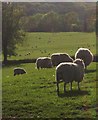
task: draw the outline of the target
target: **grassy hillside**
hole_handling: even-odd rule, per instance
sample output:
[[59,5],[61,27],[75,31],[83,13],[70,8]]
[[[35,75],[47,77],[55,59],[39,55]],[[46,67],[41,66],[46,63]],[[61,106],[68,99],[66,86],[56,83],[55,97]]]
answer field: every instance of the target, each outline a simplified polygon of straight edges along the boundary
[[[93,52],[91,53],[96,54],[96,38],[95,33],[87,33],[71,32],[64,32],[52,33],[48,33],[36,32],[34,33],[27,33],[27,36],[22,46],[18,46],[18,50],[16,51],[18,54],[15,58],[14,56],[7,58],[10,59],[31,59],[36,58],[40,56],[50,56],[52,53],[57,52],[66,52],[70,55],[74,55],[78,48],[81,47],[86,47],[88,48]],[[29,52],[32,54],[29,55],[25,55]]]
[[[96,62],[92,62],[88,67],[88,69],[86,73],[85,72],[84,80],[80,83],[81,91],[77,91],[77,83],[73,81],[73,90],[74,91],[70,92],[70,84],[67,84],[67,90],[66,94],[64,94],[63,89],[63,83],[60,84],[60,94],[59,98],[57,95],[56,88],[55,72],[55,68],[37,70],[37,69],[34,68],[36,67],[34,63],[22,64],[17,65],[3,66],[2,73],[3,73],[2,80],[2,86],[3,96],[2,104],[3,109],[2,114],[3,112],[3,117],[10,118],[18,118],[16,117],[23,118],[76,118],[95,118],[96,116],[96,108],[97,110],[96,101],[96,84],[98,81],[96,78]],[[14,56],[8,59],[17,59],[36,58],[40,56],[48,56],[54,52],[66,52],[70,54],[70,55],[74,55],[74,54],[78,48],[79,47],[85,47],[90,48],[93,53],[95,54],[96,52],[96,48],[95,33],[29,33],[27,36],[26,40],[22,46],[18,46],[18,54],[15,58]],[[17,76],[13,76],[13,68],[15,68],[16,67],[22,67],[26,69],[27,73],[27,74]],[[25,56],[29,51],[31,54]]]

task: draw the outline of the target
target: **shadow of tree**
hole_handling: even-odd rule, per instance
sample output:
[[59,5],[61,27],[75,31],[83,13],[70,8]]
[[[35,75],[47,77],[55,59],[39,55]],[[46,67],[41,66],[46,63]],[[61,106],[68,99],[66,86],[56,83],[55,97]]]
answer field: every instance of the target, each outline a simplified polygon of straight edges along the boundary
[[18,65],[26,63],[35,63],[36,61],[36,59],[23,59],[21,60],[7,60],[6,64],[5,65],[4,61],[1,61],[2,66],[9,66]]
[[66,91],[66,93],[62,93],[58,95],[58,96],[62,98],[67,97],[72,97],[75,96],[73,97],[78,96],[82,96],[91,94],[87,91],[83,90],[82,91],[76,90],[72,90],[74,91]]
[[22,67],[24,65],[22,64],[9,64],[5,65],[2,65],[2,68],[11,67],[17,67],[15,66],[19,67]]
[[87,73],[96,72],[96,69],[92,70],[93,69],[89,70],[85,70],[85,75]]

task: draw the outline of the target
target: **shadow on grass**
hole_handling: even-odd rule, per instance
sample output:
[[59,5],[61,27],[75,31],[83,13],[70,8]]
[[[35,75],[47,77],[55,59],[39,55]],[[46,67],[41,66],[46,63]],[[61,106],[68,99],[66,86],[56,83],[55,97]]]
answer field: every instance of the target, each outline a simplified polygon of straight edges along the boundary
[[88,73],[96,72],[96,69],[92,70],[93,69],[89,70],[85,70],[85,74]]
[[20,63],[21,64],[12,64],[2,65],[2,68],[10,67],[8,68],[13,67],[22,67],[24,65]]
[[35,57],[34,59],[28,59],[16,60],[7,60],[5,64],[4,61],[2,61],[0,62],[2,65],[3,66],[11,66],[23,64],[28,63],[35,63],[36,61]]
[[74,96],[80,96],[89,95],[90,93],[89,92],[84,90],[80,91],[76,90],[71,90],[73,91],[66,91],[66,93],[60,93],[58,96],[62,98],[67,97],[74,97],[72,96],[76,97]]

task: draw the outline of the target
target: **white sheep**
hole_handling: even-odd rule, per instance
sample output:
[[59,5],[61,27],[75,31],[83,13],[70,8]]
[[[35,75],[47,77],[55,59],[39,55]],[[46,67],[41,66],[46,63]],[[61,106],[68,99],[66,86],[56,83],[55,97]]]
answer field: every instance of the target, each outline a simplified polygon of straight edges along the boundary
[[77,59],[73,62],[75,63],[68,62],[64,62],[59,64],[56,68],[56,74],[57,88],[57,93],[59,96],[59,83],[63,81],[64,83],[64,93],[66,90],[66,85],[67,83],[71,83],[70,89],[72,90],[72,82],[75,81],[78,83],[78,90],[80,90],[79,84],[83,79],[84,75],[84,71],[85,65],[83,61],[84,60],[78,59]]
[[86,67],[93,61],[93,55],[89,49],[85,48],[79,48],[75,54],[75,59],[79,58],[83,60],[85,64],[85,68]]
[[42,68],[51,68],[52,66],[51,58],[47,57],[39,57],[38,59],[37,57],[36,64],[37,69]]
[[57,66],[59,64],[63,62],[73,62],[73,59],[66,53],[55,53],[51,55],[51,59],[52,63],[53,66]]
[[25,69],[18,67],[19,68],[14,68],[14,76],[17,75],[22,74],[26,74],[27,73]]

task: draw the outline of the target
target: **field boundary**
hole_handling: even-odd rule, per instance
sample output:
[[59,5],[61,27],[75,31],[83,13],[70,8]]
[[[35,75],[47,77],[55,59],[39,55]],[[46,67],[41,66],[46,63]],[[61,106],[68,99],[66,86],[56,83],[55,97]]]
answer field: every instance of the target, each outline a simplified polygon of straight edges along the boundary
[[[28,59],[16,60],[9,60],[5,63],[8,65],[18,64],[27,63],[35,63],[37,58],[32,58],[34,59]],[[98,55],[94,55],[94,59],[93,62],[98,62]],[[0,63],[4,64],[4,62],[2,60]],[[74,60],[74,56],[70,56],[73,58]]]

